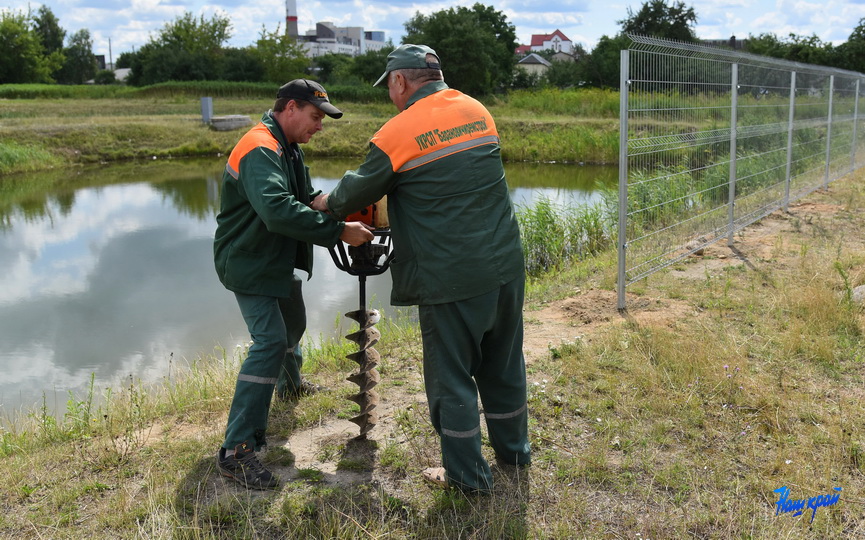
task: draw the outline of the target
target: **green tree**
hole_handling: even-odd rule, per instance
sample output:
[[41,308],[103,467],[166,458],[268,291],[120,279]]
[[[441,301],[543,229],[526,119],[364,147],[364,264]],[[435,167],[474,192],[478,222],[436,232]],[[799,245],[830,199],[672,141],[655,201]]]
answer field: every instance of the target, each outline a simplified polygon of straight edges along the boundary
[[17,83],[50,83],[54,82],[51,74],[59,68],[62,63],[62,53],[56,51],[46,55],[43,45],[38,34],[32,30],[30,16],[20,12],[0,11],[0,84]]
[[589,86],[618,88],[620,76],[620,51],[627,48],[631,42],[623,33],[611,38],[603,34],[598,43],[591,53],[581,62],[583,78]]
[[515,27],[508,22],[505,14],[491,7],[476,3],[471,9],[464,7],[451,8],[426,15],[418,13],[405,24],[406,34],[401,42],[423,44],[432,47],[439,55],[448,85],[470,94],[483,95],[509,87],[513,76],[513,53],[517,45]]
[[[628,18],[617,22],[622,26],[622,32],[613,37],[602,36],[593,51],[582,62],[582,77],[589,86],[618,88],[620,76],[620,51],[627,48],[631,42],[626,34],[630,33],[686,42],[697,42],[696,35],[692,27],[697,22],[697,16],[693,8],[689,8],[682,1],[668,5],[665,0],[650,0],[643,3],[639,11],[635,13],[628,7]],[[647,68],[656,70],[652,76],[659,80],[670,77],[670,73],[662,74],[659,70],[670,70],[671,66],[659,67]]]
[[567,88],[576,86],[580,86],[585,83],[583,71],[583,67],[579,62],[553,60],[550,67],[543,75],[543,80],[546,85],[561,88]]
[[89,30],[83,28],[71,36],[68,47],[64,49],[65,61],[57,76],[58,82],[65,84],[81,84],[95,77],[97,70],[97,61],[95,56],[92,52],[92,41]]
[[535,73],[529,73],[527,70],[520,67],[515,67],[511,85],[512,89],[527,89],[539,87],[541,78],[539,74]]
[[232,81],[259,82],[264,80],[265,68],[253,47],[241,48],[243,49],[231,48],[223,50],[221,77],[222,80]]
[[113,71],[105,69],[107,70],[99,70],[96,74],[94,78],[94,83],[98,85],[104,85],[113,84],[117,82],[116,77]]
[[62,51],[64,42],[66,35],[66,31],[59,26],[59,21],[48,6],[43,5],[38,9],[38,14],[33,20],[33,29],[39,37],[42,44],[45,54]]
[[167,47],[184,51],[193,55],[200,55],[206,57],[214,57],[218,55],[224,44],[232,37],[230,20],[227,15],[214,14],[208,21],[202,14],[197,20],[191,12],[187,12],[172,22],[166,23],[157,41]]
[[264,66],[264,81],[280,85],[288,81],[298,78],[306,77],[311,61],[306,57],[303,47],[292,37],[280,31],[278,24],[274,32],[269,33],[263,25],[255,47],[255,54]]
[[351,83],[352,73],[351,75],[350,68],[353,63],[352,57],[346,54],[334,54],[331,53],[316,57],[313,61],[314,66],[313,71],[320,82],[324,84],[345,83]]
[[132,68],[132,62],[134,58],[136,53],[127,51],[120,54],[118,58],[115,63],[115,68]]
[[376,51],[369,50],[355,57],[349,69],[349,73],[354,77],[366,83],[371,84],[377,81],[386,68],[388,54],[394,50],[393,44],[389,42],[389,45],[380,50]]
[[839,66],[839,59],[843,57],[843,52],[837,52],[832,44],[822,42],[816,35],[802,36],[790,33],[786,39],[781,39],[774,34],[764,33],[756,37],[748,36],[747,49],[750,53],[804,63],[829,66]]
[[636,14],[629,6],[627,10],[628,18],[617,22],[622,26],[622,32],[688,42],[696,42],[697,38],[693,28],[697,21],[697,16],[693,8],[688,7],[682,2],[675,2],[668,6],[665,0],[650,0],[642,4],[641,8]]
[[862,73],[865,73],[865,18],[862,18],[852,32],[847,41],[838,47],[837,52],[838,67]]
[[145,85],[172,80],[184,81],[189,80],[215,80],[221,77],[223,45],[231,36],[231,22],[227,16],[216,14],[207,20],[203,15],[197,18],[191,13],[187,12],[170,22],[165,24],[161,32],[138,50],[130,60],[131,72],[127,81],[133,85]]

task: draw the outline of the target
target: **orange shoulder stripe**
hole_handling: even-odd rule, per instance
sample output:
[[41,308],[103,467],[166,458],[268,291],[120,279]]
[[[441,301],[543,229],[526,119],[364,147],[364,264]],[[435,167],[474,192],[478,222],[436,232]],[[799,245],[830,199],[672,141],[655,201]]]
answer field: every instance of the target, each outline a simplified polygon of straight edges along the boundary
[[277,141],[266,126],[260,122],[244,135],[238,142],[233,149],[230,155],[226,166],[226,170],[233,178],[237,179],[239,174],[239,168],[241,159],[251,151],[259,147],[264,147],[273,151],[281,156],[283,150]]
[[498,133],[493,118],[480,102],[453,89],[447,89],[435,93],[418,101],[386,123],[373,137],[371,141],[389,156],[395,172],[406,171],[448,155],[481,145],[498,143]]

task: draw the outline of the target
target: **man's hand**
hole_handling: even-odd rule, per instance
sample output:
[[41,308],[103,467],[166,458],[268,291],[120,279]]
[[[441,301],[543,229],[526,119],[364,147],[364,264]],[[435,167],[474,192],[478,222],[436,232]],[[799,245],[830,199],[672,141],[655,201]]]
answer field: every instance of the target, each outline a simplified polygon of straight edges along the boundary
[[327,193],[321,193],[313,199],[309,206],[313,209],[317,211],[329,213],[326,202],[328,195]]
[[374,239],[374,235],[370,226],[360,222],[346,222],[344,230],[340,236],[340,240],[347,243],[352,246],[358,246]]

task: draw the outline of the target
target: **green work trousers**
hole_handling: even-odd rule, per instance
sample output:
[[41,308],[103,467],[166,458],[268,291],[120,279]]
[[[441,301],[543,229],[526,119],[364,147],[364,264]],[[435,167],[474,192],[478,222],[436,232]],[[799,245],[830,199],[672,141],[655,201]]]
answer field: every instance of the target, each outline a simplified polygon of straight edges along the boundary
[[300,388],[302,359],[300,340],[306,328],[306,314],[302,294],[302,281],[295,274],[291,296],[285,298],[249,295],[234,293],[253,342],[239,372],[235,392],[229,414],[223,447],[231,450],[241,443],[254,444],[256,451],[264,445],[270,407],[275,387],[279,395],[288,395]]
[[478,400],[480,394],[490,443],[498,459],[509,464],[521,465],[530,464],[530,448],[528,438],[525,364],[522,350],[524,281],[521,277],[491,292],[472,298],[450,303],[418,306],[424,352],[424,376],[432,423],[440,437],[443,463],[450,485],[471,491],[492,489],[492,471],[481,453],[481,435]]

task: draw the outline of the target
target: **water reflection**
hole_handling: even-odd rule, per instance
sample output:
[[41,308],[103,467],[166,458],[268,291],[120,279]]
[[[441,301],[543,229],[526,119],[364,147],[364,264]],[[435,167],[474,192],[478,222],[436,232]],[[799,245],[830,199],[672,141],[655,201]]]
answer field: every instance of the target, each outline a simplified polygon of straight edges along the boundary
[[[200,161],[162,161],[50,172],[0,181],[0,412],[9,418],[18,407],[33,408],[45,395],[48,409],[62,414],[70,391],[80,396],[95,373],[97,389],[120,384],[130,376],[152,382],[166,376],[171,364],[209,354],[221,346],[230,351],[249,338],[232,294],[220,285],[213,270],[212,243],[223,159]],[[335,269],[325,249],[316,249],[314,278],[304,284],[311,341],[346,333],[349,324],[339,314],[357,308],[358,280]],[[589,176],[588,169],[571,166],[509,165],[508,174],[517,201],[527,202],[541,193],[556,200],[575,198],[588,201],[607,177]],[[317,188],[331,190],[340,174],[357,163],[324,160],[312,163]],[[391,278],[387,274],[367,280],[368,298],[387,312]]]

